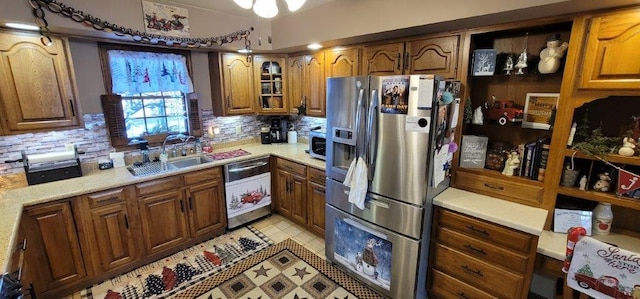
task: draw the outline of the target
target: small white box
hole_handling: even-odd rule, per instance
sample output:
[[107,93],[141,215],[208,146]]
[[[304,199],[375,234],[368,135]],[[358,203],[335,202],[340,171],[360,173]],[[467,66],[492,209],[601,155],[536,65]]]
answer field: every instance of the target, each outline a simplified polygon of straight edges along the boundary
[[583,227],[587,231],[587,235],[590,236],[592,235],[592,218],[593,212],[589,210],[564,209],[556,208],[554,214],[554,224],[553,231],[557,233],[567,233],[570,227]]

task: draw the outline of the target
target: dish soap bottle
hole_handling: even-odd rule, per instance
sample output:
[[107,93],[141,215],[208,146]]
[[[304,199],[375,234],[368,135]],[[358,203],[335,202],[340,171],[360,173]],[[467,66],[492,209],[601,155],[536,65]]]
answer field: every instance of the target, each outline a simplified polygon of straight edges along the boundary
[[593,212],[593,223],[592,225],[594,233],[600,235],[608,235],[610,231],[613,218],[613,215],[610,203],[599,203]]

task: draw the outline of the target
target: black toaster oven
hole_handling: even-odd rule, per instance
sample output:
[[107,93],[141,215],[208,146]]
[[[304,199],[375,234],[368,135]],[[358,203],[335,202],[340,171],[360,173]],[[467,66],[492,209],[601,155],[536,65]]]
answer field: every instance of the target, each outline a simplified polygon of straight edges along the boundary
[[326,131],[323,129],[316,129],[310,131],[309,136],[309,153],[312,157],[320,159],[325,160],[326,152]]

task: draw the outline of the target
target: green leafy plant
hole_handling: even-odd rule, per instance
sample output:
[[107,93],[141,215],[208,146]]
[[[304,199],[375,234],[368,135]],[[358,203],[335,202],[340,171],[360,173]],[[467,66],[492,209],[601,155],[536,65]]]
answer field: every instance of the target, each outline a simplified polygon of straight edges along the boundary
[[598,156],[606,160],[606,155],[614,152],[616,148],[620,143],[620,137],[609,137],[603,136],[601,127],[593,130],[590,137],[589,135],[585,140],[576,143],[573,147],[574,149],[582,151],[590,155]]

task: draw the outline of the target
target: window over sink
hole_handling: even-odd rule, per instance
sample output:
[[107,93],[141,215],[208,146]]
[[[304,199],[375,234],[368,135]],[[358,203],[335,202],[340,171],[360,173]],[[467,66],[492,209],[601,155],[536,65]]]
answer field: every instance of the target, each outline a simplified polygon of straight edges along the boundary
[[145,138],[152,145],[159,145],[168,133],[180,132],[197,136],[202,134],[200,113],[198,107],[197,95],[193,93],[193,86],[190,75],[191,71],[190,53],[186,51],[145,47],[107,44],[99,44],[102,69],[105,80],[105,89],[111,93],[101,96],[104,114],[112,145],[116,148],[126,148],[131,139]]

